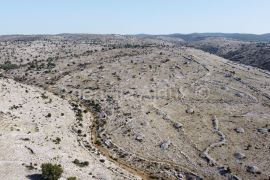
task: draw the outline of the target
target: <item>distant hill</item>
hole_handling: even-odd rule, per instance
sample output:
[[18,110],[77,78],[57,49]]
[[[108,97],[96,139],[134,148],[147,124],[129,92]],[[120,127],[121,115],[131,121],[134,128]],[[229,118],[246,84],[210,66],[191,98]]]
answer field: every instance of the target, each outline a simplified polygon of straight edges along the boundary
[[230,60],[244,64],[249,65],[270,71],[270,43],[260,42],[249,42],[233,40],[224,39],[220,39],[216,38],[217,39],[209,39],[198,41],[189,42],[188,45],[189,46],[220,56]]
[[[158,35],[159,37],[162,36],[168,37],[181,39],[185,41],[199,41],[204,40],[210,38],[223,38],[241,41],[247,41],[266,42],[270,42],[270,33],[266,34],[259,35],[255,34],[249,34],[231,33],[199,33],[185,34],[181,34],[175,33],[177,34],[159,35]],[[137,36],[143,37],[141,36],[149,36],[154,37],[151,35],[147,35],[145,34],[141,35],[141,34]]]
[[192,34],[179,34],[159,35],[155,36],[149,35],[140,35],[139,37],[157,38],[169,41],[179,45],[184,45],[196,48],[222,57],[233,61],[252,66],[267,70],[270,70],[270,33],[266,34],[259,35],[253,34],[246,34],[234,33],[230,34],[224,33],[194,33]]
[[267,70],[270,70],[270,34],[255,35],[257,34],[246,34],[234,33],[230,34],[224,33],[204,33],[182,34],[156,35],[143,34],[131,35],[124,35],[110,34],[106,35],[90,34],[66,34],[48,35],[8,35],[0,36],[0,42],[7,41],[11,42],[18,41],[29,41],[48,40],[71,41],[77,41],[79,42],[90,41],[98,43],[99,42],[114,44],[119,41],[124,42],[121,46],[134,45],[134,37],[137,41],[136,45],[143,44],[147,45],[152,44],[160,44],[164,45],[167,44],[193,47],[222,57],[233,61]]
[[[154,39],[157,38],[168,39],[166,38],[178,40],[189,42],[200,41],[208,39],[217,38],[223,38],[231,40],[244,41],[266,42],[270,42],[270,33],[266,34],[259,35],[253,34],[230,33],[198,33],[186,34],[174,33],[176,34],[161,35],[141,34],[133,35],[140,38],[150,38]],[[0,41],[24,40],[28,40],[30,41],[49,38],[47,39],[55,38],[59,38],[68,40],[72,39],[74,40],[81,39],[93,39],[93,37],[114,37],[119,35],[113,34],[115,35],[111,35],[85,34],[73,34],[63,33],[65,34],[49,35],[0,35]],[[131,35],[125,35],[128,36],[133,36]]]
[[259,35],[253,34],[249,34],[231,33],[193,33],[191,34],[175,34],[163,35],[165,36],[174,38],[178,38],[187,41],[197,41],[204,40],[210,38],[223,38],[235,40],[244,41],[254,41],[265,42],[269,42],[270,40],[270,33],[266,34]]

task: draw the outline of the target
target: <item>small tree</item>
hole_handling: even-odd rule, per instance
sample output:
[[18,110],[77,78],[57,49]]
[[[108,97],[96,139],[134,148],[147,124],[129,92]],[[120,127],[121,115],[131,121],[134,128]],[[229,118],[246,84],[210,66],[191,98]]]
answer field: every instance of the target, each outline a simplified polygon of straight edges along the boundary
[[44,179],[45,180],[58,180],[61,176],[61,175],[63,172],[63,170],[61,166],[59,165],[54,164],[56,165],[54,165],[50,163],[45,163],[47,164],[42,164],[41,169],[42,167],[42,176]]

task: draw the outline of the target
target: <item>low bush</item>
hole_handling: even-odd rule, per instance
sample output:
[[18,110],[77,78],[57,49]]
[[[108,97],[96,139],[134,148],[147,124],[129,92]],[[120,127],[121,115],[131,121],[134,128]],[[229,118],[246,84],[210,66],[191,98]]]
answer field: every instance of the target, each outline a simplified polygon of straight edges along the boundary
[[68,177],[67,180],[77,180],[77,178],[75,177]]
[[75,164],[80,167],[84,167],[89,165],[89,162],[87,161],[81,162],[77,159],[76,159],[72,162]]
[[63,170],[61,166],[59,165],[54,164],[54,165],[50,163],[46,163],[41,165],[42,171],[42,176],[44,180],[58,180],[61,176],[63,172]]
[[5,70],[9,70],[18,68],[18,65],[14,64],[13,65],[10,61],[6,61],[6,62],[3,63],[5,64],[0,64],[0,68]]

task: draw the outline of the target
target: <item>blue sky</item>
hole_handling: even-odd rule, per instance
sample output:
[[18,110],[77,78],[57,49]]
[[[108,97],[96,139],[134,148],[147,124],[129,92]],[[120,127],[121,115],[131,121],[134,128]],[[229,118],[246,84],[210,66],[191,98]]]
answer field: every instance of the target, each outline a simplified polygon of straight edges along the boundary
[[137,34],[141,33],[156,34],[183,33],[204,32],[221,32],[230,33],[234,32],[245,33],[254,33],[261,34],[270,32],[270,0],[0,0],[0,34],[46,34],[69,33],[92,33],[109,34],[113,33],[120,34]]

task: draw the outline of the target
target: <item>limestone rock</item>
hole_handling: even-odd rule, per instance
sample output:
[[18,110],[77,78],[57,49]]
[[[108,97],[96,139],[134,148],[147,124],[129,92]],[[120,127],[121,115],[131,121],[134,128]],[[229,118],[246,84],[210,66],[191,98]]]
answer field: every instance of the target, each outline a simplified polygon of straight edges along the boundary
[[112,145],[111,140],[108,140],[108,139],[104,141],[104,143],[109,149]]
[[259,128],[258,131],[259,132],[262,134],[268,134],[269,130],[268,128]]
[[239,97],[243,97],[244,95],[242,93],[238,92],[234,94],[236,95],[235,96]]
[[169,140],[167,140],[163,142],[160,146],[160,148],[164,150],[168,149],[168,148],[171,143],[171,141]]
[[194,110],[192,108],[188,108],[186,111],[186,113],[190,114],[194,114]]
[[174,127],[177,129],[181,128],[183,125],[180,123],[176,122],[175,124],[174,122]]
[[260,171],[258,167],[253,165],[248,166],[246,168],[247,172],[254,173],[252,174],[256,174],[260,173]]
[[239,127],[234,129],[237,133],[244,133],[245,131],[243,128]]
[[237,151],[234,155],[234,157],[240,160],[244,159],[245,158],[247,157],[242,153],[238,152]]
[[144,138],[144,135],[142,134],[138,134],[135,139],[136,139],[136,140],[141,142]]

